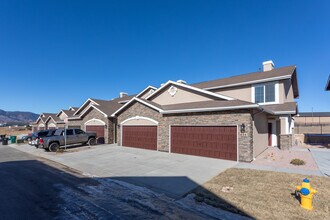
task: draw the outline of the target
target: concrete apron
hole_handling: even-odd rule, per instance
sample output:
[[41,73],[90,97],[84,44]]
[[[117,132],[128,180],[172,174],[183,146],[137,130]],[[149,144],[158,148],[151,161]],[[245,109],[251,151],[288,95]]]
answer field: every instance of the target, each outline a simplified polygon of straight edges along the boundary
[[56,153],[46,152],[41,149],[37,149],[28,145],[9,145],[17,149],[37,156],[46,158],[80,171],[87,176],[108,177],[115,179],[120,180],[151,189],[157,192],[163,193],[174,198],[182,197],[198,186],[203,184],[215,176],[227,169],[235,166],[238,162],[232,161],[202,157],[153,151],[105,144],[96,146],[89,148],[84,147],[80,150],[78,147],[76,151],[61,153]]

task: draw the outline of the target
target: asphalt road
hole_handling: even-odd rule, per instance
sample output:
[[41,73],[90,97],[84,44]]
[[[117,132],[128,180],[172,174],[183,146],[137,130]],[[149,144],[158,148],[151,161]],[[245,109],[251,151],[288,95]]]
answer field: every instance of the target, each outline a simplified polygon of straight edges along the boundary
[[67,168],[53,162],[34,157],[30,155],[5,146],[0,145],[0,219],[53,219],[60,215],[62,199],[59,195],[59,190],[53,186],[57,184],[75,189],[75,186],[88,184],[89,185],[95,184],[92,179],[82,178],[72,172],[64,172]]
[[81,173],[63,165],[19,151],[13,148],[0,145],[0,219],[32,219],[34,220],[43,219],[132,219],[137,220],[144,219],[247,219],[246,217],[240,216],[221,210],[216,209],[208,206],[196,204],[192,197],[187,197],[177,200],[143,187],[136,186],[120,180],[109,177],[96,177]]

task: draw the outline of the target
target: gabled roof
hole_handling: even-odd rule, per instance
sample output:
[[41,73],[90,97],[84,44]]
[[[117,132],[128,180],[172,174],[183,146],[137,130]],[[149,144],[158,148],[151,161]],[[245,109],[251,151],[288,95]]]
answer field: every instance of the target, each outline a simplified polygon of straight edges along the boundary
[[69,117],[74,116],[72,115],[76,112],[75,111],[69,110],[63,110],[64,113]]
[[83,109],[83,108],[87,107],[88,104],[91,103],[95,105],[98,105],[98,103],[96,102],[103,101],[105,100],[101,100],[92,98],[88,98],[83,105],[82,105],[75,111],[73,115],[76,116],[74,115],[78,115],[78,113],[80,113]]
[[116,101],[117,103],[124,104],[131,100],[133,98],[137,96],[137,94],[133,94],[135,95],[130,95],[119,98],[116,98],[111,101]]
[[278,80],[289,79],[293,79],[293,88],[295,97],[299,97],[298,85],[296,75],[296,65],[291,65],[293,66],[288,66],[274,69],[269,71],[262,71],[245,74],[231,77],[213,80],[192,84],[190,85],[202,89],[209,90],[225,88],[246,85],[260,83]]
[[70,106],[68,110],[72,111],[76,111],[79,107],[74,107]]
[[95,109],[101,113],[106,117],[111,117],[111,115],[121,107],[122,107],[122,105],[115,101],[98,100],[98,105],[91,105],[82,112],[79,116],[81,118],[88,113],[91,108]]
[[180,83],[169,80],[168,82],[163,85],[154,92],[145,98],[148,100],[152,100],[150,99],[158,94],[170,85],[174,85],[178,87],[180,87],[197,92],[201,94],[202,94],[213,97],[219,99],[230,100],[234,100],[234,98],[226,96],[211,92],[195,87],[182,83]]
[[161,112],[162,110],[160,106],[159,104],[158,106],[158,104],[151,101],[145,100],[147,99],[142,99],[135,97],[133,97],[130,101],[123,105],[118,109],[110,116],[115,117],[117,116],[115,115],[117,115],[133,103],[135,102],[139,102],[158,111]]
[[54,114],[55,115],[57,114],[51,113],[41,113],[36,121],[37,124],[39,121],[40,120],[45,123],[49,116]]
[[46,124],[50,119],[53,119],[54,122],[59,123],[63,123],[65,122],[58,117],[57,118],[57,114],[49,114],[46,120],[45,119]]
[[259,105],[252,103],[239,100],[215,100],[196,102],[167,105],[160,105],[156,103],[149,100],[137,98],[135,97],[111,115],[114,117],[119,114],[136,101],[151,108],[163,114],[185,113],[190,112],[199,112],[216,111],[220,111],[238,109],[244,109],[259,108]]
[[330,74],[328,78],[328,79],[325,90],[328,91],[330,91]]
[[168,105],[164,105],[162,106],[163,110],[163,114],[183,113],[192,112],[201,112],[216,111],[233,110],[240,109],[244,109],[259,108],[259,105],[254,103],[238,100],[212,100],[208,101],[194,102],[188,103],[184,103]]
[[153,91],[157,90],[157,88],[153,86],[149,86],[147,87],[143,90],[137,95],[135,96],[139,98],[144,95],[151,90],[155,90]]

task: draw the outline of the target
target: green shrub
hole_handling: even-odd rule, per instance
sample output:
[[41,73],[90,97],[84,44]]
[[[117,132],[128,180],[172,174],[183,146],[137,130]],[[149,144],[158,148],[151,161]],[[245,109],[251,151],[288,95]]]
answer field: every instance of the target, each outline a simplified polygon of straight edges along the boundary
[[290,163],[296,166],[305,165],[305,161],[297,158],[293,159],[292,159]]

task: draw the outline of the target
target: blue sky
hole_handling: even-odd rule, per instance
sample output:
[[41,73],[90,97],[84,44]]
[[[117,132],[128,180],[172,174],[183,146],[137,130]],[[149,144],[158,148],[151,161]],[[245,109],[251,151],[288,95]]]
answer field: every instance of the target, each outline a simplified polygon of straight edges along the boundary
[[298,102],[300,111],[330,111],[330,92],[325,92],[324,88],[330,71],[330,1],[241,1],[200,0],[128,1],[38,0],[0,0],[0,58],[1,94],[0,109],[30,111],[37,113],[44,112],[57,112],[70,106],[79,106],[88,98],[111,99],[118,96],[119,92],[124,91],[130,94],[137,93],[149,85],[158,86],[168,80],[183,79],[190,83],[203,81],[256,71],[260,68],[263,61],[273,60],[276,67],[297,64],[300,95]]

